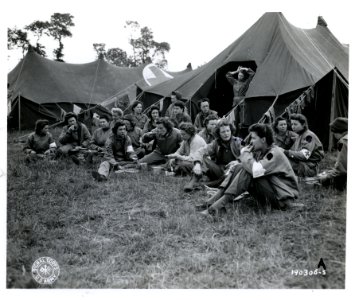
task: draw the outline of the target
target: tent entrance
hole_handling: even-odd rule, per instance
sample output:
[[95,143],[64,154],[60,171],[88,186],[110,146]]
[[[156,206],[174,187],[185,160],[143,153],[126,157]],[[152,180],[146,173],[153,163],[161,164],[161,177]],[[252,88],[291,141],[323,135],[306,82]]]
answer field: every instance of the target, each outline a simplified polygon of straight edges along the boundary
[[216,110],[219,114],[219,116],[222,116],[229,112],[232,108],[233,100],[233,87],[228,81],[226,77],[226,73],[230,71],[235,71],[239,66],[248,67],[255,71],[256,71],[257,67],[256,63],[253,61],[237,61],[228,63],[218,69],[196,94],[193,98],[198,100],[201,98],[206,97],[211,100],[211,109]]

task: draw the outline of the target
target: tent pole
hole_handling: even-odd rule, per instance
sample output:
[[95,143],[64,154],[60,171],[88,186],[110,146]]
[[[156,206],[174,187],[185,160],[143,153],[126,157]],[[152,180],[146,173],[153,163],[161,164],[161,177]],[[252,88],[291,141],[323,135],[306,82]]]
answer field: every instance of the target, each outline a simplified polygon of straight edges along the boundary
[[21,105],[20,96],[20,92],[18,95],[18,122],[19,132],[21,129]]
[[[331,104],[330,122],[331,123],[334,119],[334,108],[335,104],[336,88],[336,73],[334,69],[333,71],[333,76],[332,87]],[[333,135],[329,129],[329,139],[328,150],[331,151],[334,141]]]

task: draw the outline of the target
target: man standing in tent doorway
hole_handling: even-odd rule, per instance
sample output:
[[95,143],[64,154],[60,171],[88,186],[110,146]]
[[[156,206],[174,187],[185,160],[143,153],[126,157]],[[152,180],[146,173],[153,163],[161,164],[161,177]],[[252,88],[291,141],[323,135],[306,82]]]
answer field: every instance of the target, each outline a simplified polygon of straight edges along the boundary
[[[227,72],[226,77],[229,82],[233,87],[233,94],[234,94],[232,107],[238,106],[239,112],[239,120],[235,123],[243,123],[244,117],[244,101],[245,95],[248,89],[248,87],[255,74],[255,73],[251,68],[247,68],[239,66],[236,71]],[[235,76],[237,73],[237,79]]]

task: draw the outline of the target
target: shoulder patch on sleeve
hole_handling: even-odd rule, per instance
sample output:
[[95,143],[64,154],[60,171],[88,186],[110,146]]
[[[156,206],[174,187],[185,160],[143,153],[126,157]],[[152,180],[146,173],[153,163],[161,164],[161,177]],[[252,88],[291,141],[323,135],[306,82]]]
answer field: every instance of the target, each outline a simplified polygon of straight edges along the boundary
[[273,158],[273,154],[272,153],[268,153],[266,156],[267,160],[269,161]]
[[310,143],[312,140],[313,139],[312,136],[309,135],[305,138],[306,142]]

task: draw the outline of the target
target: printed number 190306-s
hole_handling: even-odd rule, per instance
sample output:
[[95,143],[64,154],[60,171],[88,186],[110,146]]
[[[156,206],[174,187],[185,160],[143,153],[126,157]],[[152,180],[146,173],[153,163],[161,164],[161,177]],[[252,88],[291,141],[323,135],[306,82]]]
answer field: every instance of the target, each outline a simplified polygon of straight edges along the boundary
[[304,269],[302,270],[297,269],[293,270],[292,268],[291,275],[298,276],[314,276],[321,275],[325,276],[326,275],[326,271],[324,269],[320,270],[317,269],[313,270]]

